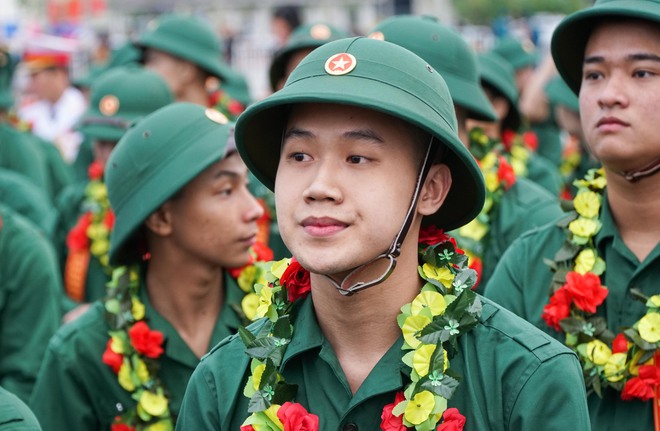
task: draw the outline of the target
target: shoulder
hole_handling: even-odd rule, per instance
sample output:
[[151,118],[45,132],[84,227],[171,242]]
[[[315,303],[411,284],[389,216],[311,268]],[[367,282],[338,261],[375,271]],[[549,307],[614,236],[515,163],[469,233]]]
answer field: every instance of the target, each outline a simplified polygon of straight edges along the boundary
[[558,198],[545,189],[541,186],[526,178],[517,178],[515,184],[504,195],[503,199],[515,200],[515,202],[522,206],[529,207],[541,204],[554,205],[560,210]]
[[74,362],[79,362],[83,361],[85,356],[91,354],[99,357],[99,359],[108,337],[108,326],[105,320],[103,304],[98,300],[90,307],[88,311],[75,320],[60,327],[51,339],[49,343],[48,349],[62,358],[70,358]]

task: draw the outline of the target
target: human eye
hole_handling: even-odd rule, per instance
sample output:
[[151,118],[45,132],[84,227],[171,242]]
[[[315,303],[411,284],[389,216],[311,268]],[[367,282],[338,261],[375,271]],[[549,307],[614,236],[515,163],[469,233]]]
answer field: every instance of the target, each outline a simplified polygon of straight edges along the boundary
[[651,77],[657,75],[653,72],[648,70],[642,69],[638,69],[633,72],[632,76],[635,78],[644,78]]
[[583,80],[586,81],[591,81],[596,80],[602,78],[603,74],[601,72],[594,70],[585,69],[583,72]]
[[347,161],[351,164],[361,164],[366,163],[369,159],[363,156],[355,155],[351,155],[347,157]]
[[291,152],[288,156],[287,158],[293,161],[298,162],[303,162],[311,160],[311,158],[308,154],[301,152]]

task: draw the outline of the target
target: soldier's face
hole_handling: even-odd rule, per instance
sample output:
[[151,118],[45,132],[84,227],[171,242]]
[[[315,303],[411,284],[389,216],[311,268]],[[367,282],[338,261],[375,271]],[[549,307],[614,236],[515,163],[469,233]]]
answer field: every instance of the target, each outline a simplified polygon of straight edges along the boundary
[[401,227],[411,200],[424,148],[414,141],[409,126],[402,121],[384,114],[356,107],[330,104],[305,104],[294,107],[285,132],[275,184],[276,207],[281,235],[288,248],[304,267],[313,272],[342,277],[349,270],[367,262],[387,249]]
[[182,90],[182,82],[181,77],[183,60],[177,58],[164,52],[154,49],[148,48],[145,53],[144,67],[160,75],[168,85],[175,96],[180,94]]
[[660,120],[660,25],[642,21],[625,21],[603,23],[593,31],[586,46],[580,95],[580,115],[585,138],[592,152],[605,166],[614,170],[625,171],[642,167],[660,156],[660,138],[657,132],[657,125]]
[[182,259],[205,263],[210,266],[229,268],[242,266],[248,263],[250,246],[255,242],[257,231],[257,220],[263,213],[263,209],[248,190],[248,175],[246,166],[235,152],[226,159],[213,164],[189,183],[172,199],[162,206],[169,216],[170,229],[169,240],[178,250]]

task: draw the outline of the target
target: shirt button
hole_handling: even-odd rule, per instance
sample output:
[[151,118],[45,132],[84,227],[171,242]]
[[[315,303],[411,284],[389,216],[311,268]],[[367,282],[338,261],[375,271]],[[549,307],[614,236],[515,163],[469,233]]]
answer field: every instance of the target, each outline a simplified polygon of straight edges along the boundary
[[343,426],[343,431],[358,431],[358,428],[356,424],[352,423],[348,423]]

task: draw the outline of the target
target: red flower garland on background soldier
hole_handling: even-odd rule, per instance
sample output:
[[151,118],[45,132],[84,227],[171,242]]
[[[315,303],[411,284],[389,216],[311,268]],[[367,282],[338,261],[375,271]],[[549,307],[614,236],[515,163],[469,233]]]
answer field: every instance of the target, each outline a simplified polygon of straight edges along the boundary
[[[381,431],[414,429],[420,431],[443,430],[462,430],[466,419],[456,409],[446,407],[459,383],[450,370],[450,360],[457,352],[457,338],[472,329],[477,323],[481,310],[481,303],[472,289],[476,281],[476,273],[467,267],[467,257],[457,248],[453,239],[432,226],[420,232],[419,247],[420,259],[419,274],[426,282],[417,297],[410,303],[403,306],[397,320],[404,338],[403,349],[408,351],[402,358],[403,363],[411,369],[411,381],[403,392],[396,393],[394,403],[384,406],[381,416]],[[280,362],[295,330],[290,318],[290,312],[295,301],[308,295],[311,289],[308,272],[293,258],[264,264],[253,294],[246,296],[245,308],[255,306],[254,318],[264,318],[263,325],[256,336],[243,327],[238,331],[246,347],[246,354],[251,357],[251,374],[244,389],[244,395],[250,399],[249,415],[241,428],[242,431],[264,430],[271,431],[319,430],[319,418],[294,401],[297,388],[285,382],[279,371]],[[269,346],[268,349],[253,349],[258,346]],[[247,308],[246,315],[253,314]]]
[[[112,369],[117,376],[120,386],[131,394],[137,402],[136,408],[126,411],[120,411],[111,427],[111,431],[173,431],[174,423],[169,407],[170,398],[167,390],[157,376],[159,367],[158,360],[164,351],[163,347],[164,337],[161,332],[150,329],[145,320],[145,307],[139,298],[140,281],[137,268],[120,267],[113,272],[104,303],[107,321],[110,327],[108,333],[110,337],[101,360]],[[260,243],[255,243],[250,250],[250,262],[242,268],[228,270],[230,275],[238,279],[238,283],[245,292],[246,283],[252,283],[252,278],[256,273],[254,265],[264,259],[272,259],[273,253],[268,247]],[[245,317],[239,304],[229,304],[240,316]]]
[[632,326],[615,335],[607,325],[605,318],[597,315],[598,309],[604,302],[608,294],[607,288],[601,284],[601,277],[605,271],[605,262],[598,255],[594,240],[601,227],[600,214],[606,182],[603,168],[590,170],[584,179],[574,183],[578,190],[573,202],[574,211],[557,224],[566,231],[567,239],[552,261],[546,262],[554,272],[549,302],[544,308],[542,317],[549,326],[566,334],[565,344],[578,354],[583,370],[586,386],[589,393],[593,391],[602,396],[602,389],[608,387],[621,392],[622,400],[639,399],[645,401],[654,397],[655,387],[660,384],[660,364],[654,362],[654,358],[660,351],[660,294],[647,298],[635,288],[630,291],[646,303],[647,313]]
[[92,255],[100,262],[103,269],[109,274],[111,270],[108,260],[109,242],[109,236],[114,224],[114,216],[107,197],[107,190],[103,181],[104,165],[98,162],[92,162],[87,170],[90,180],[85,189],[85,197],[83,203],[84,212],[79,218],[75,226],[69,231],[66,241],[68,253],[65,271],[65,286],[68,296],[77,301],[84,301],[86,280],[89,260]]

